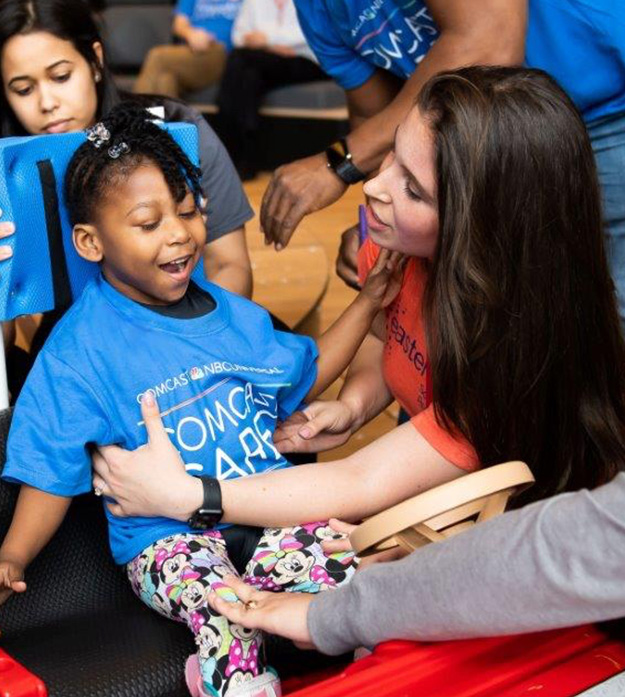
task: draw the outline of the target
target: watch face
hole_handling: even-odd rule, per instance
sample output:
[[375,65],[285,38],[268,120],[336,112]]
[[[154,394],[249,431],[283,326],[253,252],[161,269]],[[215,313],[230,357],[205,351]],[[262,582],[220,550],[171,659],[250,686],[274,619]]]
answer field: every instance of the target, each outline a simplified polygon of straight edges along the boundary
[[205,530],[212,529],[220,520],[224,512],[200,508],[194,513],[188,521],[188,524],[191,528],[199,530]]
[[326,155],[330,168],[336,171],[337,167],[342,163],[345,157],[332,147],[329,147],[326,151]]

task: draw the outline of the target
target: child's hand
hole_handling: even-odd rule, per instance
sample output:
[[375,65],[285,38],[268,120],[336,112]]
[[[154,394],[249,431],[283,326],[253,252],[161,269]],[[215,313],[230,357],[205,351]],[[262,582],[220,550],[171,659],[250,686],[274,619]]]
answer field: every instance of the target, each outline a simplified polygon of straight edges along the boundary
[[337,535],[335,539],[326,539],[322,541],[321,545],[324,552],[327,555],[340,552],[352,551],[352,546],[349,537],[351,533],[357,526],[353,524],[342,521],[335,518],[329,518],[328,525]]
[[[338,534],[336,539],[327,539],[322,542],[322,548],[325,554],[328,555],[339,552],[353,551],[349,536],[357,526],[331,517],[328,523],[329,527]],[[379,563],[392,561],[400,559],[408,554],[401,547],[395,547],[363,558],[359,562],[357,571],[360,571],[374,564]]]
[[352,434],[352,428],[355,422],[356,418],[351,408],[342,401],[320,401],[313,402],[303,411],[296,412],[286,421],[278,425],[274,434],[274,444],[279,452],[285,453],[296,452],[319,452],[340,446],[346,442]]
[[0,605],[4,603],[10,596],[14,592],[21,593],[26,590],[26,584],[23,580],[24,576],[24,568],[20,565],[14,562],[8,561],[0,561]]
[[399,252],[392,252],[386,249],[381,249],[376,262],[369,272],[361,291],[360,296],[366,298],[378,309],[384,309],[394,300],[401,287],[404,269],[407,258]]

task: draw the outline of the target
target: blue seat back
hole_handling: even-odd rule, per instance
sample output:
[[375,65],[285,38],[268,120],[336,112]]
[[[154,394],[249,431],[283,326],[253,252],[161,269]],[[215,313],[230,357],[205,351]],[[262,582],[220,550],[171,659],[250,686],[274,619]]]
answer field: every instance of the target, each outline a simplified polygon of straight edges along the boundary
[[[68,306],[80,293],[88,281],[98,273],[98,266],[79,257],[73,246],[69,221],[63,200],[63,183],[66,170],[73,153],[86,139],[84,132],[65,134],[8,138],[0,139],[0,197],[1,221],[14,221],[17,233],[1,242],[13,247],[13,257],[0,264],[0,320],[12,319],[20,315],[37,313]],[[165,124],[166,128],[194,163],[198,164],[198,136],[196,127],[190,124]]]

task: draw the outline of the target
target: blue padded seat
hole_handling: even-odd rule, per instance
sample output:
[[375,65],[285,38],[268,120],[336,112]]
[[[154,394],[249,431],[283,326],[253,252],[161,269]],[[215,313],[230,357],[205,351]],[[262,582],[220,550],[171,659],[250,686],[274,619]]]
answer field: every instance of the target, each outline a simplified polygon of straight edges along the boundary
[[[0,207],[7,219],[14,221],[20,233],[9,237],[6,242],[13,250],[13,256],[3,263],[3,281],[0,285],[0,319],[7,320],[22,315],[48,311],[54,308],[66,308],[79,294],[86,283],[98,273],[98,266],[79,257],[72,244],[72,230],[63,201],[63,183],[66,170],[74,151],[87,139],[84,132],[64,134],[8,138],[0,139]],[[197,129],[193,125],[172,123],[164,125],[194,163],[198,161]]]

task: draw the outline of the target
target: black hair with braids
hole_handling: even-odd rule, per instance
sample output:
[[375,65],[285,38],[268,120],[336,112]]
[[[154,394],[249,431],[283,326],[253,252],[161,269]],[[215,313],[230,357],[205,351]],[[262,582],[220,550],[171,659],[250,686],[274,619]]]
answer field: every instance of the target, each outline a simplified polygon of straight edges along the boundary
[[75,152],[67,168],[64,185],[65,201],[71,225],[93,222],[98,205],[109,188],[125,180],[141,164],[153,163],[161,170],[175,202],[181,202],[189,189],[199,206],[202,195],[200,184],[201,170],[193,164],[168,132],[153,122],[153,116],[143,108],[131,103],[122,103],[115,107],[95,128],[97,133],[104,134],[107,138],[97,137],[82,144]]

